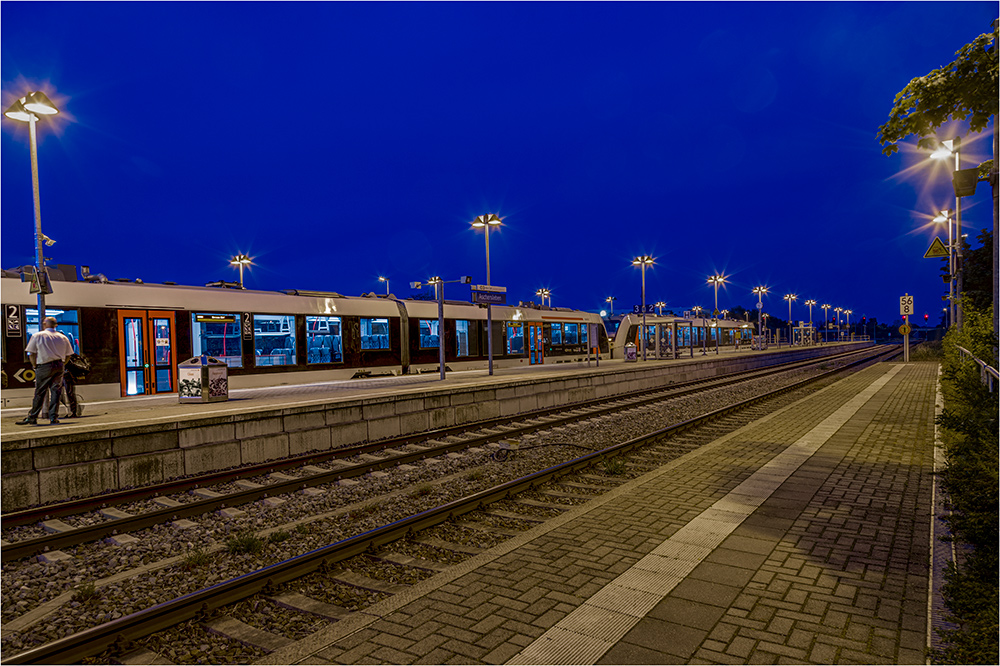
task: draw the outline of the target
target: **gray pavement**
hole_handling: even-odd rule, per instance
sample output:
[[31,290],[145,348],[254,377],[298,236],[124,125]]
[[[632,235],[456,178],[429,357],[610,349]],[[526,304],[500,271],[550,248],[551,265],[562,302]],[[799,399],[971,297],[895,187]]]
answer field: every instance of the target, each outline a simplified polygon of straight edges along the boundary
[[407,590],[266,657],[258,663],[541,663],[923,663],[927,643],[936,364],[878,364],[775,412]]

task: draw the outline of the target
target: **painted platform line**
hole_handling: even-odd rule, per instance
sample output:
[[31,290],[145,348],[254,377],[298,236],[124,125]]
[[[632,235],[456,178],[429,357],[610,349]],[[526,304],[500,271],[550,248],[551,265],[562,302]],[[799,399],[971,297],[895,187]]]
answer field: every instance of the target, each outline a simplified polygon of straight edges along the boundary
[[882,388],[904,368],[902,364],[893,367],[727,494],[547,631],[506,663],[511,664],[594,664],[619,641],[714,549],[718,546],[807,460],[843,426]]

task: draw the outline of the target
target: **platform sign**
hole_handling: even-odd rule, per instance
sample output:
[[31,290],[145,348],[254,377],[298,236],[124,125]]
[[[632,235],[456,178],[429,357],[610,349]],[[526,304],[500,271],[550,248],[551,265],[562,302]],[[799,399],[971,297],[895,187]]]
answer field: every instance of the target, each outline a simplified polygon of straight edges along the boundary
[[241,313],[241,328],[243,340],[254,340],[254,330],[252,313]]
[[923,256],[926,258],[944,258],[949,256],[948,250],[941,240],[936,236],[930,246]]
[[914,314],[914,307],[913,296],[909,295],[905,295],[902,297],[900,297],[900,315],[910,315]]
[[470,285],[472,292],[472,302],[475,303],[494,305],[506,305],[506,287],[487,285]]
[[[645,307],[645,314],[655,314],[655,306],[648,303]],[[633,314],[643,314],[643,305],[633,305]]]
[[21,316],[20,311],[20,306],[16,305],[5,305],[5,330],[7,337],[21,337],[23,333]]

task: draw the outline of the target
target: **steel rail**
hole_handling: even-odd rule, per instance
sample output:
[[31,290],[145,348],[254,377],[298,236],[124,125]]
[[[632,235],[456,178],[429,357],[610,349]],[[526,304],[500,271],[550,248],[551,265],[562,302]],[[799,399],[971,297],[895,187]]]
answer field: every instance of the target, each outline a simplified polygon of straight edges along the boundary
[[10,664],[59,664],[74,663],[103,651],[117,643],[135,640],[277,586],[398,539],[413,531],[423,530],[554,479],[586,468],[602,460],[614,457],[779,395],[784,394],[882,356],[898,355],[901,351],[893,349],[849,364],[713,411],[694,418],[548,468],[352,537],[163,603],[9,657],[3,661]]
[[[308,476],[226,494],[216,498],[210,498],[147,512],[134,516],[106,521],[63,532],[13,542],[0,547],[0,555],[6,559],[21,559],[52,550],[56,550],[146,528],[166,522],[200,515],[257,501],[266,497],[292,493],[302,489],[334,482],[341,479],[360,477],[371,472],[425,459],[503,439],[510,439],[578,420],[578,413],[537,423],[524,425],[508,432],[488,434],[391,456],[382,460],[356,464]],[[594,417],[638,407],[748,380],[777,374],[830,359],[826,357],[741,373],[677,384],[642,392],[655,395],[639,398],[619,397],[615,405],[593,408],[593,400],[505,418],[518,421],[534,420],[558,413],[576,412],[588,408],[587,417]],[[394,439],[341,451],[339,457],[347,457],[370,451],[388,449],[408,445]],[[447,436],[497,426],[471,424],[464,427],[449,428]],[[871,349],[837,354],[837,358],[862,354]],[[428,434],[424,433],[419,439],[426,442]]]

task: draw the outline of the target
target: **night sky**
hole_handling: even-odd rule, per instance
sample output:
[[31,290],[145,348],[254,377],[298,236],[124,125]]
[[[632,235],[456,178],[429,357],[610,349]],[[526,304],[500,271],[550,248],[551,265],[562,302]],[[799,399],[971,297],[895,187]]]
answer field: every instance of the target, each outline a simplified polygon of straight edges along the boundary
[[[410,282],[436,275],[486,282],[484,237],[468,223],[480,213],[498,213],[505,224],[490,237],[492,283],[508,287],[508,302],[535,300],[538,287],[551,289],[553,305],[599,311],[612,294],[616,313],[640,302],[640,271],[630,264],[635,255],[652,254],[657,265],[646,272],[647,300],[679,310],[714,304],[707,276],[722,271],[730,282],[719,294],[719,307],[753,306],[752,286],[768,285],[765,311],[787,319],[786,292],[799,295],[791,316],[805,320],[809,298],[887,322],[898,319],[898,296],[913,293],[918,317],[942,313],[940,260],[922,259],[937,230],[928,222],[936,210],[954,207],[949,167],[910,147],[885,158],[875,136],[898,92],[914,77],[946,64],[997,17],[997,2],[557,3],[1,3],[3,108],[24,92],[42,88],[63,112],[38,124],[42,228],[57,244],[46,251],[53,263],[85,265],[109,277],[195,284],[239,278],[228,259],[242,251],[255,259],[244,280],[248,288],[384,293],[383,274],[398,297],[411,296]],[[32,198],[27,124],[2,119],[2,265],[9,269],[34,262]],[[964,227],[974,248],[979,229],[992,226],[990,189],[981,182],[976,196],[964,199]],[[963,133],[963,167],[990,157],[992,127],[977,138],[955,123],[940,131],[941,140]],[[448,284],[447,298],[468,299],[468,287]]]

